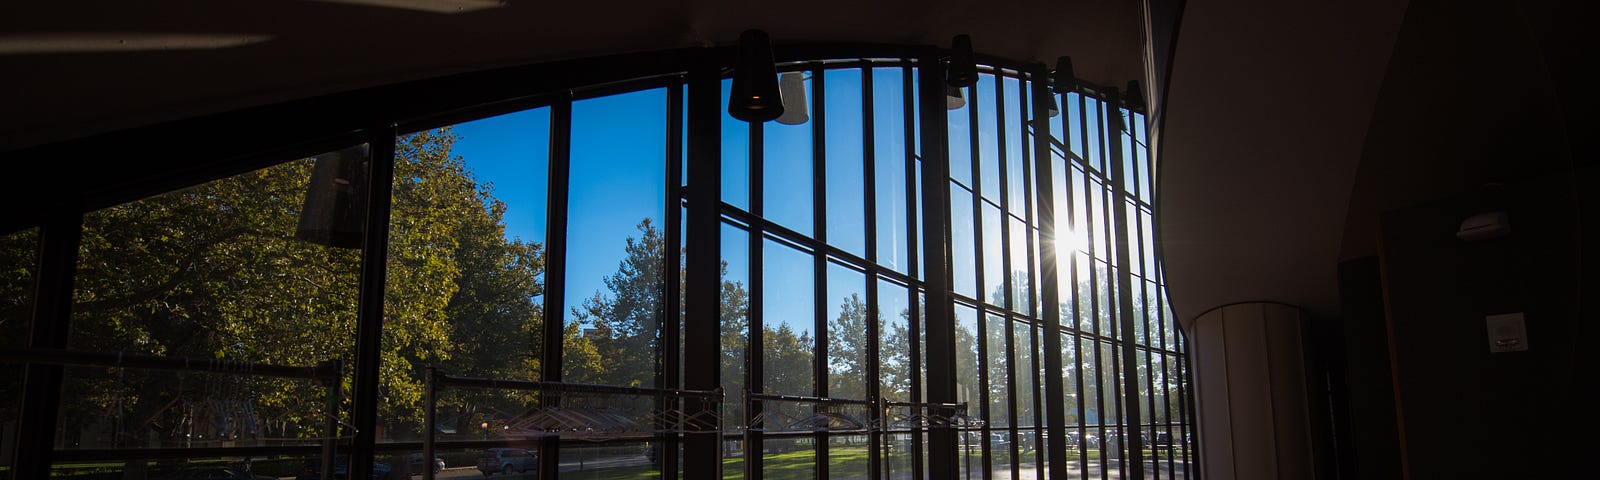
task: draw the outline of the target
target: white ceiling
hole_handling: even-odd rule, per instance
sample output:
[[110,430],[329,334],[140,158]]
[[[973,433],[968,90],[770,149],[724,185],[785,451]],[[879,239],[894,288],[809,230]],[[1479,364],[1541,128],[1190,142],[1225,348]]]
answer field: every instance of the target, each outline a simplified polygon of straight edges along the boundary
[[496,67],[594,55],[733,43],[744,28],[765,28],[776,43],[841,42],[947,45],[953,33],[970,33],[978,51],[1012,59],[1049,61],[1060,55],[1073,55],[1078,76],[1094,82],[1117,85],[1142,77],[1139,2],[1129,0],[857,1],[833,0],[758,3],[731,0],[603,1],[544,2],[525,0],[377,0],[92,0],[0,2],[0,102],[7,114],[0,118],[0,151],[205,114],[400,81]]
[[1329,316],[1338,312],[1337,266],[1349,200],[1369,124],[1407,3],[1399,0],[1355,0],[1340,2],[1309,2],[1188,0],[1178,38],[1160,146],[1159,215],[1166,274],[1176,316],[1185,323],[1210,309],[1237,302],[1270,301],[1300,306],[1314,315]]

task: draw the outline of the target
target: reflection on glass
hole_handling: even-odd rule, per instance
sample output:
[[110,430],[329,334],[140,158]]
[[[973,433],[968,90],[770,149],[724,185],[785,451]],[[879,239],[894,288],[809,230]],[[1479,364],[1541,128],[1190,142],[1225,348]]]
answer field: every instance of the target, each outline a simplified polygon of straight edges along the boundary
[[[1080,411],[1082,394],[1078,382],[1078,373],[1081,367],[1077,357],[1077,341],[1075,337],[1063,331],[1061,358],[1063,386],[1063,395],[1061,399],[1065,416],[1065,425],[1072,426],[1083,424],[1082,412]],[[1077,448],[1068,444],[1068,449]],[[1041,352],[1046,355],[1050,352]]]
[[[75,279],[69,349],[257,362],[291,366],[312,366],[328,360],[353,361],[359,252],[367,148],[362,145],[308,159],[297,160],[85,214]],[[310,438],[324,434],[323,388],[314,381],[224,374],[187,374],[133,369],[69,368],[65,374],[56,448],[99,448],[220,446],[223,441],[255,446],[268,438]],[[410,149],[396,151],[401,162],[396,171],[438,173],[409,182],[434,189],[396,188],[396,209],[427,203],[475,210],[483,219],[488,216],[469,183],[458,183],[461,173],[437,152],[420,153]],[[436,326],[445,313],[445,302],[393,305],[393,336],[411,335],[422,341],[386,351],[396,356],[438,357],[450,343],[446,330]],[[390,271],[404,279],[434,273],[432,265],[396,264]],[[444,249],[447,239],[417,234],[406,241],[433,246],[435,260],[451,255]],[[402,370],[383,378],[401,392],[421,386]],[[416,410],[416,399],[403,396],[386,401],[383,408]],[[426,286],[402,283],[391,288],[418,294]],[[449,145],[446,137],[417,141],[437,147]],[[433,225],[448,228],[472,219],[441,220]],[[193,408],[168,408],[179,403]]]
[[1004,128],[1006,155],[1005,168],[1008,211],[1015,215],[1022,216],[1026,215],[1026,193],[1030,190],[1024,178],[1028,156],[1023,146],[1024,140],[1028,135],[1025,125],[1027,106],[1026,84],[1013,77],[1006,77],[1002,82],[1003,92]]
[[[948,156],[950,179],[969,187],[976,187],[973,183],[972,158],[972,146],[971,103],[967,102],[962,108],[947,111],[948,125]],[[966,99],[971,99],[975,88],[965,88],[961,90]]]
[[955,293],[982,300],[978,293],[977,278],[976,224],[972,207],[972,193],[959,185],[952,182],[950,191],[952,268],[953,272],[952,281]]
[[1002,230],[1004,226],[1000,208],[986,201],[982,203],[982,243],[983,253],[982,290],[986,295],[985,302],[999,306],[1007,306],[1007,296],[1004,288],[1006,267],[1004,253],[1005,241]]
[[978,333],[978,313],[973,307],[958,304],[954,309],[956,345],[956,370],[957,390],[956,401],[968,403],[968,416],[980,417],[983,385],[980,376]]
[[[37,267],[38,235],[36,228],[0,235],[0,349],[12,349],[26,347],[27,323],[31,317],[32,295],[35,271]],[[14,445],[22,390],[22,366],[18,364],[0,364],[0,404],[0,441],[7,449],[0,452],[0,479],[12,479],[9,458],[11,452],[8,447]]]
[[907,273],[909,248],[907,229],[907,187],[904,98],[902,69],[897,68],[873,68],[873,135],[875,176],[877,255],[879,263],[901,273]]
[[[813,130],[815,121],[797,125],[787,125],[776,122],[767,122],[761,125],[763,132],[762,184],[763,194],[763,217],[805,235],[811,235],[813,231]],[[811,79],[804,81],[808,99],[814,97]]]
[[1033,271],[1029,268],[1032,264],[1029,255],[1030,232],[1021,219],[1013,216],[1007,216],[1009,244],[1007,248],[1010,258],[1010,279],[1012,291],[1010,305],[1012,310],[1020,313],[1032,315],[1033,311],[1032,290]]
[[828,114],[825,122],[826,130],[825,166],[826,170],[826,236],[828,243],[865,258],[865,215],[864,192],[865,166],[864,161],[862,75],[859,69],[825,70],[825,110]]
[[[633,443],[634,442],[597,444],[582,442],[563,442],[560,447],[560,479],[570,479],[601,480],[647,478],[657,478],[661,476],[660,465],[666,454],[675,453],[681,457],[681,452],[670,452],[662,451],[668,446],[663,442]],[[519,468],[515,473],[524,473]]]
[[768,438],[763,441],[762,478],[781,479],[805,479],[816,478],[816,452],[815,437],[802,437]]
[[[739,227],[724,222],[721,227],[721,255],[724,271],[722,276],[720,313],[721,383],[724,392],[743,392],[745,387],[749,328],[749,293],[746,286],[750,284],[749,255],[749,232]],[[730,393],[724,396],[722,412],[726,429],[741,430],[746,418],[742,398]]]
[[838,478],[842,479],[855,478],[868,478],[868,457],[870,453],[866,435],[835,435],[828,438],[828,472],[829,478]]
[[[397,142],[396,184],[391,219],[385,330],[401,325],[428,335],[408,336],[404,329],[384,337],[389,345],[436,342],[431,335],[447,334],[444,352],[426,356],[384,355],[385,369],[404,372],[411,382],[386,384],[386,398],[411,403],[420,401],[424,366],[431,364],[447,375],[530,380],[540,378],[536,350],[543,327],[544,249],[548,175],[550,108],[538,108],[401,136]],[[517,392],[502,391],[483,395],[449,394],[440,397],[438,412],[481,412],[488,408],[520,409],[522,402]],[[420,422],[421,408],[383,411],[384,432],[379,441],[420,441],[423,432]],[[442,311],[404,314],[412,305],[442,307]],[[464,427],[471,420],[459,417],[453,427]],[[434,197],[414,199],[418,192],[427,192]]]
[[1001,160],[999,122],[997,110],[997,82],[992,74],[981,74],[978,83],[972,88],[973,96],[969,98],[969,105],[975,105],[977,110],[978,157],[980,192],[982,197],[997,203],[1001,201]]
[[866,279],[863,273],[829,261],[827,275],[827,336],[828,396],[832,398],[866,399],[867,376],[869,307],[866,303]]
[[1102,116],[1101,101],[1090,98],[1085,98],[1083,113],[1085,117],[1084,124],[1086,128],[1085,149],[1086,153],[1085,158],[1090,169],[1104,172],[1101,142],[1101,134],[1102,126],[1105,120]]
[[1007,343],[1009,336],[1006,328],[1007,322],[1003,316],[991,313],[985,315],[986,321],[984,332],[985,338],[988,398],[988,424],[992,427],[1002,427],[1012,425],[1011,417],[1013,413],[1009,407],[1007,385],[1009,376],[1008,371]]
[[563,324],[563,381],[635,386],[658,386],[661,366],[659,357],[665,254],[662,226],[666,172],[666,90],[660,88],[578,101],[572,104],[572,139],[568,202],[566,300],[572,316]]
[[1013,352],[1012,361],[1015,366],[1014,380],[1016,387],[1016,421],[1018,426],[1029,427],[1040,425],[1035,417],[1039,414],[1034,407],[1034,385],[1043,367],[1034,364],[1034,352],[1036,347],[1031,341],[1034,337],[1031,324],[1024,322],[1013,322],[1012,342]]
[[914,340],[909,329],[909,290],[905,287],[889,281],[880,279],[878,286],[878,304],[877,309],[879,321],[880,396],[890,402],[905,402],[910,400],[911,376],[913,365],[911,355],[911,342]]
[[1081,128],[1083,124],[1081,103],[1084,99],[1077,93],[1068,93],[1064,98],[1064,116],[1069,120],[1066,129],[1068,134],[1070,151],[1080,159],[1085,158],[1083,135]]
[[910,434],[888,434],[882,448],[882,457],[884,477],[890,480],[913,480],[913,466],[916,460],[913,455],[914,437]]
[[763,241],[763,263],[760,269],[763,276],[763,298],[762,306],[764,391],[775,394],[810,395],[814,393],[813,357],[814,345],[814,280],[816,273],[812,254],[800,251],[770,239]]
[[721,200],[744,210],[750,210],[750,123],[735,119],[727,113],[731,87],[731,79],[722,80],[720,133],[721,145]]
[[1093,333],[1100,333],[1096,328],[1098,313],[1098,309],[1103,307],[1097,302],[1095,291],[1096,284],[1091,274],[1091,262],[1087,253],[1079,252],[1076,256],[1075,269],[1077,277],[1074,285],[1077,293],[1077,323],[1079,331]]

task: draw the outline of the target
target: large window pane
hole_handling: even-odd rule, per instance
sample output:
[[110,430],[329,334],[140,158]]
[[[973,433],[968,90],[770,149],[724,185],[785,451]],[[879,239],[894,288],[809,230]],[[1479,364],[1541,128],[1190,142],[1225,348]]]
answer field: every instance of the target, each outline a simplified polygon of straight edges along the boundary
[[[829,478],[848,479],[860,478],[866,480],[868,473],[868,457],[870,453],[866,435],[834,435],[829,437],[828,451],[829,463]],[[784,477],[768,477],[776,480]]]
[[867,330],[870,310],[866,302],[866,276],[861,272],[829,261],[827,269],[827,344],[828,396],[833,398],[866,399],[868,360],[867,352],[868,342]]
[[728,104],[731,88],[731,79],[721,81],[722,92],[720,96],[721,106],[720,138],[721,142],[721,200],[744,210],[750,210],[750,153],[750,123],[733,118],[728,112]]
[[988,202],[982,202],[982,261],[983,265],[982,278],[982,293],[986,296],[979,300],[998,306],[1007,306],[1007,297],[1004,289],[1006,270],[1004,251],[1005,243],[1002,230],[1004,226],[1001,210],[996,206]]
[[981,418],[983,384],[980,381],[980,363],[978,316],[976,309],[963,305],[957,305],[954,310],[956,358],[957,402],[965,402],[968,406],[968,415]]
[[[803,234],[811,235],[813,231],[813,129],[816,122],[808,122],[798,125],[787,125],[776,122],[767,122],[761,125],[764,140],[762,165],[763,217]],[[808,99],[813,97],[811,79],[806,79],[804,83]]]
[[910,400],[912,367],[911,348],[915,337],[909,329],[911,312],[908,305],[910,291],[905,287],[895,283],[880,279],[878,285],[878,304],[877,309],[879,321],[880,396],[891,402],[905,402]]
[[[384,385],[385,398],[396,404],[383,411],[381,441],[421,441],[423,368],[432,364],[444,375],[531,380],[540,378],[539,362],[535,359],[543,327],[544,244],[548,192],[550,108],[539,108],[401,136],[396,142],[397,162],[391,221],[385,333],[414,330],[423,334],[385,335],[384,371],[404,372],[405,382],[392,381]],[[526,403],[518,391],[462,391],[445,389],[439,398],[442,430],[477,440],[477,425],[486,420],[498,422],[507,419],[490,411],[518,411]],[[424,357],[389,354],[409,343],[437,344],[440,351]],[[430,308],[419,314],[407,313],[414,305]]]
[[[74,285],[72,329],[68,344],[71,349],[252,362],[307,367],[326,361],[353,362],[358,273],[368,149],[362,145],[307,159],[297,160],[86,214]],[[328,435],[326,389],[314,380],[222,374],[83,367],[65,369],[56,448],[75,449],[166,447],[173,448],[261,445],[270,440],[309,439]],[[416,357],[438,356],[446,337],[425,320],[443,316],[442,303],[395,304],[396,325],[388,333],[425,339],[383,353]],[[453,190],[452,180],[432,177],[414,181],[458,196],[443,199],[424,189],[397,190],[397,208],[428,202],[482,208],[469,189]],[[418,385],[401,371],[381,380],[400,389]],[[384,403],[380,408],[415,410],[416,404],[403,396]],[[429,268],[403,263],[391,268],[402,275],[419,274]],[[149,468],[149,462],[135,460],[119,464],[135,471]],[[409,161],[432,155],[402,150],[396,154]],[[418,237],[415,243],[444,247],[433,238]],[[58,464],[58,474],[71,475],[74,465]],[[434,147],[448,142],[440,138],[421,142]],[[348,412],[330,412],[347,420]]]
[[1001,201],[1001,154],[998,110],[998,83],[992,74],[980,74],[978,83],[972,88],[973,96],[972,100],[977,110],[978,163],[979,167],[978,173],[980,186],[979,190],[983,198],[997,203]]
[[721,286],[720,336],[721,358],[721,385],[724,391],[723,410],[724,425],[727,430],[741,430],[746,419],[742,395],[746,384],[749,325],[749,296],[748,287],[750,283],[749,232],[739,227],[724,223],[720,226],[721,256],[724,268]]
[[563,381],[636,386],[658,385],[661,365],[659,355],[663,300],[665,252],[661,225],[665,202],[667,101],[665,89],[652,89],[573,102],[572,111],[572,139],[568,203],[566,295],[569,316],[563,323]]
[[1030,296],[1032,292],[1034,272],[1030,268],[1033,264],[1029,256],[1030,231],[1022,220],[1013,216],[1007,216],[1009,243],[1007,247],[1011,270],[1009,274],[1012,289],[1010,307],[1013,311],[1032,316],[1034,302]]
[[973,213],[972,201],[973,193],[957,184],[952,183],[950,193],[951,244],[952,256],[953,283],[955,292],[982,301],[977,284],[977,253],[976,237],[978,225]]
[[1035,347],[1031,341],[1034,337],[1032,324],[1024,322],[1012,322],[1013,353],[1012,361],[1015,366],[1014,382],[1016,386],[1017,426],[1030,427],[1039,425],[1036,417],[1039,413],[1034,407],[1034,388],[1039,374],[1042,370],[1042,365],[1035,366]]
[[764,390],[769,393],[795,395],[812,395],[814,391],[813,364],[815,313],[815,265],[812,255],[767,238],[764,242],[762,269],[764,294],[762,300]]
[[903,74],[901,68],[878,68],[872,70],[873,80],[873,136],[875,173],[877,256],[880,264],[900,273],[908,272],[909,238],[907,234],[907,176]]
[[1028,154],[1024,148],[1024,140],[1028,135],[1025,125],[1027,116],[1025,83],[1013,77],[1005,77],[1001,83],[1004,114],[1004,142],[1006,153],[1005,170],[1007,189],[1008,212],[1023,217],[1026,213],[1025,199],[1030,186],[1024,181],[1024,173],[1027,169]]
[[829,243],[852,253],[866,257],[865,243],[864,162],[862,74],[858,69],[825,70],[825,86],[824,99],[826,115],[825,155],[826,179],[826,236]]
[[1009,406],[1008,382],[1011,377],[1007,370],[1009,363],[1007,353],[1008,334],[1006,328],[1006,321],[1003,316],[992,313],[985,314],[986,321],[984,335],[986,339],[986,350],[987,385],[989,398],[987,422],[991,427],[1002,427],[1012,425],[1011,417],[1013,413]]
[[[976,188],[973,182],[972,157],[972,139],[971,104],[963,101],[961,108],[947,110],[948,126],[948,156],[950,179],[972,188]],[[966,98],[972,98],[975,88],[962,88],[956,90]]]
[[[12,349],[26,347],[28,324],[31,317],[32,291],[37,264],[38,238],[37,230],[29,229],[0,236],[0,349]],[[0,479],[10,479],[13,462],[10,455],[14,446],[22,388],[22,364],[0,364],[0,393],[0,419]]]

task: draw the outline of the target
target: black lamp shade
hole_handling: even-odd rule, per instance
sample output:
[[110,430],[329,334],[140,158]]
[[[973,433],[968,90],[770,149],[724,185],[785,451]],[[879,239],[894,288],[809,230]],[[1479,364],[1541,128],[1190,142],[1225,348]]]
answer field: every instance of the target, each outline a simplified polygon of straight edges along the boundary
[[738,50],[738,54],[731,85],[728,111],[732,117],[748,122],[765,122],[779,118],[784,112],[775,65],[772,54],[770,40],[765,32],[758,30],[747,30],[741,34]]
[[1056,92],[1063,94],[1072,91],[1076,83],[1076,80],[1070,55],[1058,57],[1056,69],[1052,78],[1053,82],[1052,85]]
[[970,35],[961,34],[954,37],[952,41],[952,45],[946,80],[949,85],[957,87],[968,87],[977,83],[978,76],[975,56]]
[[369,150],[366,143],[334,152],[316,156],[295,233],[296,238],[312,243],[340,248],[354,249],[361,248],[363,244],[366,213],[366,197]]
[[1141,90],[1137,81],[1128,81],[1124,105],[1127,109],[1138,111],[1144,111],[1146,107],[1145,103],[1143,99]]

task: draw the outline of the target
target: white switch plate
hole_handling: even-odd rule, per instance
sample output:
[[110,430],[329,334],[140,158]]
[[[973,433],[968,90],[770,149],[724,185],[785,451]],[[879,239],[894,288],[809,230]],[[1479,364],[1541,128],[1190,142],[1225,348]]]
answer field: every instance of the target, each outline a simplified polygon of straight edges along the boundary
[[1490,352],[1495,353],[1525,351],[1529,349],[1524,314],[1520,312],[1508,314],[1492,315],[1486,317]]

